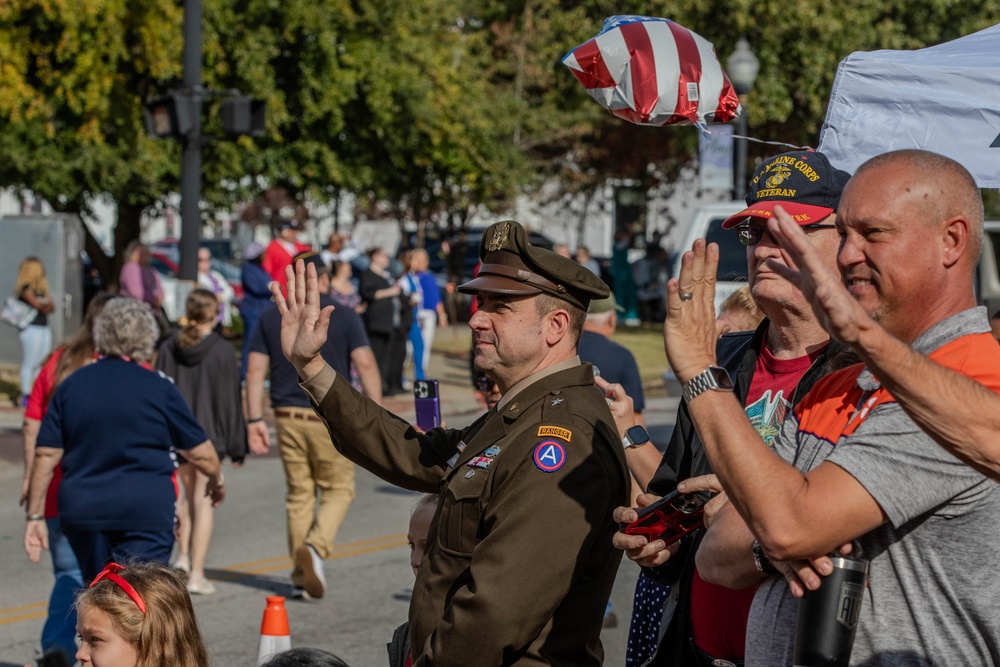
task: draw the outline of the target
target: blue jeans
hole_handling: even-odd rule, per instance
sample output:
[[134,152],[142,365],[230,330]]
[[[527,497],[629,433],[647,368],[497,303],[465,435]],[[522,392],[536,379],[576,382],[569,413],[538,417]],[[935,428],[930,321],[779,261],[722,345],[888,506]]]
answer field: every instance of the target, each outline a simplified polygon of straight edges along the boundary
[[29,395],[37,375],[43,362],[52,349],[52,333],[48,326],[29,325],[20,331],[19,335],[22,348],[22,360],[20,371],[21,394],[25,396]]
[[172,528],[160,531],[148,530],[93,530],[79,529],[73,526],[63,525],[63,532],[68,537],[79,562],[84,581],[89,582],[110,562],[126,564],[135,560],[146,562],[157,562],[167,565],[174,545],[174,537]]
[[75,555],[68,540],[62,531],[59,519],[46,519],[49,535],[49,548],[52,559],[55,581],[50,596],[47,617],[42,629],[41,642],[43,653],[55,649],[62,650],[71,659],[77,651],[76,641],[76,612],[73,605],[76,594],[83,586],[81,571]]

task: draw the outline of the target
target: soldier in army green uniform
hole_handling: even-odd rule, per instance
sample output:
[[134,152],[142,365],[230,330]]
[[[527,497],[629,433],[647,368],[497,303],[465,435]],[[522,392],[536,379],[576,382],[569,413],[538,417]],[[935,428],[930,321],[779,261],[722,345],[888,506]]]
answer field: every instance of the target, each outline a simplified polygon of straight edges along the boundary
[[526,665],[589,666],[603,663],[599,632],[620,559],[610,540],[614,532],[613,509],[629,501],[629,479],[620,439],[603,394],[595,388],[591,364],[580,363],[575,351],[590,300],[608,296],[609,288],[587,269],[552,252],[529,245],[523,226],[511,221],[492,224],[479,247],[482,266],[478,276],[458,289],[476,295],[480,308],[471,320],[476,366],[497,383],[504,396],[495,408],[462,430],[435,429],[424,434],[352,389],[349,378],[340,377],[318,356],[330,315],[320,311],[315,278],[300,263],[289,283],[289,303],[274,293],[283,315],[282,346],[329,429],[334,446],[347,457],[393,484],[416,491],[438,493],[440,499],[414,589],[410,610],[410,636],[415,666]]

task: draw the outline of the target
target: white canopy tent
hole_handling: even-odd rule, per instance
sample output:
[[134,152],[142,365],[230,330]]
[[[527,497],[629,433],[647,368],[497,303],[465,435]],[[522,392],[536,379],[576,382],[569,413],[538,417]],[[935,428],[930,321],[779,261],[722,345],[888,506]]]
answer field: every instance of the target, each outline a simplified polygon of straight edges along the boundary
[[868,158],[892,150],[915,148],[930,150],[955,159],[970,171],[981,188],[1000,188],[1000,29],[998,25],[944,44],[913,51],[886,50],[854,53],[839,63],[825,122],[821,132],[819,150],[825,153],[834,165],[852,173]]

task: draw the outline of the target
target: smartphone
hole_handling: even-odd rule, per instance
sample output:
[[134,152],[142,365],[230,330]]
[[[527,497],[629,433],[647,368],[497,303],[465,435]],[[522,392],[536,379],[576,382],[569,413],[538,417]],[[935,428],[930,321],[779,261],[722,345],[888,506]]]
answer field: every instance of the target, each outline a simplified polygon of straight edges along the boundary
[[414,400],[416,416],[416,425],[425,432],[441,425],[441,414],[437,380],[419,380],[414,382]]
[[708,491],[699,491],[685,494],[674,491],[651,505],[637,510],[639,520],[630,524],[620,524],[619,531],[631,535],[645,535],[650,541],[661,539],[669,545],[703,526],[703,506],[713,496]]

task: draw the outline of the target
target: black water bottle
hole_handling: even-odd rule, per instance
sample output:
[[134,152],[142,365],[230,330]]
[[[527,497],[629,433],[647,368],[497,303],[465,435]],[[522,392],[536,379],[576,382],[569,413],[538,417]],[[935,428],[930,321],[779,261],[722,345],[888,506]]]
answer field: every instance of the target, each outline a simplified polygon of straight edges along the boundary
[[868,560],[837,554],[830,554],[833,570],[831,574],[823,578],[819,589],[807,592],[799,601],[794,650],[794,667],[848,667],[862,604],[869,566]]

